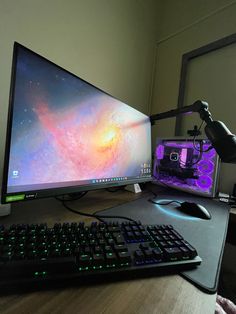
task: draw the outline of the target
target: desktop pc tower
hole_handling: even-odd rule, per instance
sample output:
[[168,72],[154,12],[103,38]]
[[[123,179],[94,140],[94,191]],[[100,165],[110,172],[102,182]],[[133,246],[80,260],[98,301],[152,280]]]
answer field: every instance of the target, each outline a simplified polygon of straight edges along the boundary
[[153,169],[154,183],[160,184],[166,186],[187,192],[207,197],[215,197],[217,190],[218,176],[220,163],[219,162],[219,158],[215,150],[212,148],[209,140],[205,139],[177,138],[157,139],[156,149],[154,155],[154,167]]

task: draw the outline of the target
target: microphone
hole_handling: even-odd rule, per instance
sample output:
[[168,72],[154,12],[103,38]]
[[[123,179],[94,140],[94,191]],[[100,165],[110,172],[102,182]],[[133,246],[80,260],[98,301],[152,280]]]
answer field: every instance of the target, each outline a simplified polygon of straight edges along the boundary
[[236,136],[230,132],[230,131],[223,122],[219,121],[213,121],[211,114],[208,109],[208,103],[204,101],[198,100],[191,105],[164,112],[156,114],[150,116],[151,124],[154,125],[156,120],[159,120],[177,116],[186,113],[198,112],[200,114],[200,118],[206,123],[205,131],[206,135],[209,139],[221,159],[222,162],[229,163],[236,163]]
[[208,121],[205,128],[205,132],[207,136],[212,143],[212,147],[213,146],[223,162],[230,163],[236,163],[236,136],[230,132],[230,131],[223,122],[219,121]]

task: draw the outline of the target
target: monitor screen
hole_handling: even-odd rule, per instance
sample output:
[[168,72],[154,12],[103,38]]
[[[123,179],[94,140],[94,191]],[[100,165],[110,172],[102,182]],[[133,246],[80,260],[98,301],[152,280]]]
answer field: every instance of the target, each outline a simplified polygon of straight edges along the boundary
[[154,175],[156,182],[166,186],[179,189],[191,193],[209,197],[214,197],[216,193],[219,165],[219,158],[215,150],[211,148],[211,144],[209,140],[205,139],[178,139],[158,139],[155,152],[154,171]]
[[2,202],[9,202],[70,193],[127,184],[149,181],[151,180],[151,126],[149,117],[122,102],[96,87],[19,44],[15,42],[14,49],[7,134],[2,194]]

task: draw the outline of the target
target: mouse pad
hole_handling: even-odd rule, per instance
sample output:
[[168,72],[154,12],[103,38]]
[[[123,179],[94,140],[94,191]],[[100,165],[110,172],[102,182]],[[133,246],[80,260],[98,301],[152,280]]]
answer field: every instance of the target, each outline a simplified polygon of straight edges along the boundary
[[[217,289],[221,263],[224,247],[227,230],[230,206],[211,199],[208,199],[174,191],[173,193],[163,193],[154,198],[153,195],[148,196],[122,205],[99,212],[102,215],[120,215],[132,218],[136,220],[140,220],[143,224],[172,224],[175,229],[191,244],[197,249],[198,254],[202,259],[202,263],[196,269],[182,272],[181,275],[196,286],[205,292],[210,293],[215,293]],[[148,201],[150,199],[159,202],[163,202],[173,200],[195,202],[203,206],[209,211],[212,216],[211,220],[205,220],[193,217],[181,212],[175,208],[178,204],[173,203],[166,206],[156,205]]]

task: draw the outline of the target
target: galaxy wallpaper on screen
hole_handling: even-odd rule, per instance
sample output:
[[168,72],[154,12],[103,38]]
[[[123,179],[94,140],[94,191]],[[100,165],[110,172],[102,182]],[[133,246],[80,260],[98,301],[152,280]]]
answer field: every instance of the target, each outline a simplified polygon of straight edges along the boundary
[[77,185],[103,178],[112,178],[116,177],[127,178],[141,177],[148,174],[151,161],[151,147],[150,124],[149,118],[145,115],[100,90],[21,46],[18,49],[13,97],[13,116],[10,149],[8,181],[8,192],[14,192],[32,190],[35,186],[43,188]]

